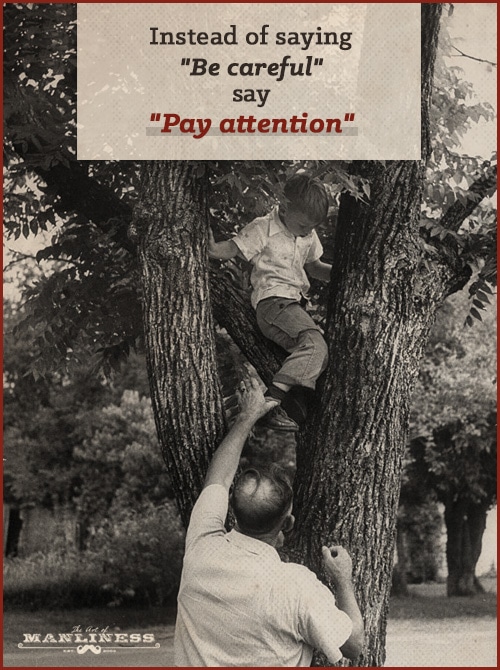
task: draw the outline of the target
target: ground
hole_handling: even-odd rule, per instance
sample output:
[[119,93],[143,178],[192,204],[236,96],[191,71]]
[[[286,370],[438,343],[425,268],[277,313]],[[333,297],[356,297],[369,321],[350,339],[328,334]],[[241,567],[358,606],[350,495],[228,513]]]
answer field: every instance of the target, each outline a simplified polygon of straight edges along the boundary
[[[175,618],[175,607],[144,610],[131,609],[75,610],[63,612],[4,612],[4,666],[53,667],[167,667],[173,665],[173,634]],[[446,598],[444,584],[427,584],[411,587],[411,597],[392,599],[388,625],[386,667],[496,667],[496,586],[494,580],[483,580],[488,593],[472,598]],[[25,633],[57,634],[71,631],[74,626],[103,628],[109,626],[109,632],[154,633],[157,648],[149,644],[147,649],[117,645],[114,649],[102,647],[98,655],[90,649],[79,654],[75,646],[66,652],[48,643],[41,649],[20,649],[18,645],[23,641]]]

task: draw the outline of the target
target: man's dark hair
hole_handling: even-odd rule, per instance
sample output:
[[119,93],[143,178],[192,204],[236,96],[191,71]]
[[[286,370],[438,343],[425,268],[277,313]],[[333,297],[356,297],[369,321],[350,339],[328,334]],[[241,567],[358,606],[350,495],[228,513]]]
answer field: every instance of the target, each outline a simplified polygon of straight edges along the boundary
[[319,179],[311,177],[308,173],[298,173],[290,178],[285,184],[283,191],[286,205],[309,216],[314,222],[321,223],[325,221],[328,211],[328,196],[324,185]]
[[284,470],[274,463],[266,468],[249,468],[242,472],[235,483],[231,499],[233,511],[239,528],[242,533],[254,536],[272,531],[277,528],[289,509],[293,498],[293,492],[289,479]]

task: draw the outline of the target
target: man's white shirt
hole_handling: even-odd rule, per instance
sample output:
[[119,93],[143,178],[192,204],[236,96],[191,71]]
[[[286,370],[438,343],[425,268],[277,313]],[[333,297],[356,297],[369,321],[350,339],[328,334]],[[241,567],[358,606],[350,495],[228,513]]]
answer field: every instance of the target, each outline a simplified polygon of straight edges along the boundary
[[342,657],[340,649],[352,632],[352,623],[348,615],[336,607],[334,596],[307,567],[296,564],[282,562],[276,550],[268,544],[235,531],[226,532],[224,525],[228,507],[228,493],[222,485],[211,485],[203,490],[193,510],[186,538],[186,547],[179,595],[174,647],[176,666],[253,666],[296,667],[310,665],[314,648],[320,649],[333,664]]

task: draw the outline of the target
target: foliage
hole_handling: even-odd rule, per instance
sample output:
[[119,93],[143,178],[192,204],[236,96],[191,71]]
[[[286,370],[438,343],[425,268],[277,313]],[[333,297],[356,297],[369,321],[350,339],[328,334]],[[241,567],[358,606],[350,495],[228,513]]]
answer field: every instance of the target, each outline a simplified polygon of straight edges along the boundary
[[492,305],[484,311],[482,321],[475,322],[473,329],[463,329],[463,316],[469,308],[468,290],[466,290],[451,297],[439,312],[426,349],[426,354],[421,366],[419,377],[413,400],[413,408],[411,429],[413,437],[420,436],[431,438],[433,429],[460,418],[464,423],[470,421],[469,416],[486,416],[495,408],[496,386],[496,296],[491,297]]
[[7,608],[41,609],[76,608],[105,605],[115,607],[127,601],[136,605],[164,605],[175,594],[179,583],[183,549],[183,534],[178,516],[172,503],[164,503],[157,506],[150,504],[140,511],[134,510],[123,511],[113,521],[107,520],[96,531],[90,548],[84,551],[71,551],[66,548],[60,548],[22,558],[6,558],[4,565],[4,603]]
[[436,500],[447,503],[458,498],[492,506],[495,500],[496,472],[495,406],[496,402],[495,298],[491,298],[493,305],[483,311],[483,317],[470,329],[463,326],[464,316],[469,308],[468,288],[450,298],[439,312],[426,348],[413,398],[410,439],[410,447],[407,452],[402,484],[399,526],[405,535],[408,552],[408,570],[410,579],[420,572],[418,565],[426,565],[423,572],[431,577],[438,567],[439,557],[438,539],[441,526],[436,510]]
[[36,353],[30,346],[29,337],[14,337],[12,326],[21,317],[8,302],[4,307],[4,476],[5,485],[4,497],[22,502],[32,502],[50,506],[67,503],[72,500],[75,484],[76,472],[72,458],[72,437],[75,427],[75,393],[78,386],[79,409],[86,403],[95,401],[102,391],[99,381],[80,374],[74,379],[74,385],[70,385],[56,372],[42,379],[35,380],[29,373],[32,360]]
[[[481,322],[477,322],[472,329],[463,329],[460,316],[466,312],[468,304],[466,291],[452,297],[438,315],[437,322],[427,348],[427,353],[422,365],[413,400],[411,432],[413,439],[413,462],[408,464],[408,477],[417,478],[421,486],[427,482],[443,502],[451,491],[476,503],[486,501],[491,505],[495,501],[496,444],[496,380],[495,317],[494,305],[486,311]],[[443,431],[447,432],[447,439],[443,441]]]
[[184,533],[175,505],[171,502],[157,505],[148,502],[139,513],[132,508],[124,508],[108,519],[97,529],[90,544],[90,552],[95,552],[95,557],[102,563],[106,581],[101,588],[110,596],[109,606],[116,606],[128,601],[150,605],[164,605],[175,594],[179,584],[182,565]]
[[79,403],[78,390],[73,387],[59,387],[51,393],[51,406],[39,408],[35,413],[25,415],[25,425],[8,426],[5,433],[6,473],[9,494],[17,500],[48,505],[69,502],[73,503],[84,526],[94,526],[104,517],[126,507],[140,508],[146,502],[158,503],[172,496],[170,482],[161,460],[149,398],[139,398],[138,392],[125,390],[119,404],[83,408]]
[[139,506],[147,501],[158,503],[172,495],[169,481],[161,460],[148,393],[144,358],[131,355],[125,368],[108,380],[91,375],[81,367],[73,372],[72,378],[57,371],[35,381],[29,373],[30,365],[37,352],[29,347],[29,338],[14,337],[12,326],[20,316],[7,302],[5,306],[4,407],[4,444],[6,497],[19,502],[43,504],[50,507],[60,504],[72,503],[78,511],[81,521],[93,524],[107,514],[110,507],[114,510],[123,506]]
[[156,436],[151,406],[149,398],[140,398],[136,391],[124,391],[120,403],[91,409],[78,413],[76,434],[80,437],[73,451],[73,458],[79,473],[80,482],[75,498],[80,514],[93,526],[99,520],[109,515],[113,516],[122,509],[132,508],[136,509],[149,502],[156,504],[172,496],[169,479],[162,463]]
[[398,517],[398,533],[403,531],[407,555],[406,578],[409,583],[418,583],[436,580],[440,566],[440,549],[442,530],[442,518],[437,508],[435,500],[431,498],[424,501],[415,502],[409,501],[400,506]]
[[[69,503],[76,507],[80,523],[88,532],[87,542],[93,547],[83,552],[74,552],[65,547],[53,547],[49,552],[6,561],[4,597],[7,606],[42,607],[77,607],[119,602],[127,597],[138,603],[163,603],[175,591],[179,578],[183,536],[172,504],[165,501],[173,494],[160,456],[149,398],[144,359],[131,355],[124,370],[107,380],[90,375],[80,368],[71,377],[57,372],[35,379],[27,374],[32,357],[36,355],[25,338],[14,337],[11,325],[21,316],[6,302],[4,438],[5,495],[10,502],[39,504],[51,507]],[[167,562],[164,553],[171,552]]]
[[[422,232],[424,243],[439,249],[441,241],[457,249],[459,256],[475,270],[480,270],[475,283],[471,287],[471,293],[477,301],[469,316],[479,318],[477,309],[482,309],[489,301],[485,293],[491,294],[491,285],[496,285],[496,205],[490,197],[484,199],[470,190],[474,183],[489,171],[491,165],[496,163],[496,151],[486,157],[462,155],[460,151],[461,139],[472,126],[481,121],[491,122],[497,117],[491,104],[479,100],[475,94],[473,84],[463,79],[463,71],[460,67],[450,66],[445,62],[453,51],[453,45],[448,32],[449,17],[443,17],[435,68],[435,83],[431,107],[432,153],[427,165],[426,183],[422,205]],[[477,208],[460,226],[443,225],[442,218],[446,210],[457,202],[465,206],[471,197],[476,199]]]
[[4,603],[6,608],[19,608],[34,610],[47,607],[52,608],[67,608],[106,604],[106,594],[100,589],[103,582],[102,569],[89,559],[87,554],[80,552],[71,552],[67,550],[59,550],[34,554],[25,558],[6,558],[4,562],[4,581],[3,585]]

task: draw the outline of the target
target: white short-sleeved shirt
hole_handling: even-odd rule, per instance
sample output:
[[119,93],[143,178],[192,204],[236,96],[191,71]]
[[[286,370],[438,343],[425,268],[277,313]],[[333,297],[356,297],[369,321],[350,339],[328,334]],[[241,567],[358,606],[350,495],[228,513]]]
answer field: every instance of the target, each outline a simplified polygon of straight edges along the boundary
[[174,647],[176,666],[291,667],[310,666],[314,647],[324,652],[332,663],[342,658],[340,648],[352,633],[352,623],[348,615],[336,607],[334,596],[307,567],[292,563],[283,563],[275,549],[268,544],[233,530],[227,533],[224,527],[228,504],[228,493],[222,485],[211,485],[203,490],[193,510],[186,538],[186,547],[179,595]]
[[251,279],[253,290],[251,301],[254,308],[263,299],[276,296],[299,300],[307,295],[310,285],[304,266],[319,259],[323,253],[323,248],[315,230],[303,237],[293,235],[281,221],[276,207],[268,215],[255,219],[241,230],[232,240],[237,246],[244,258],[253,264]]

